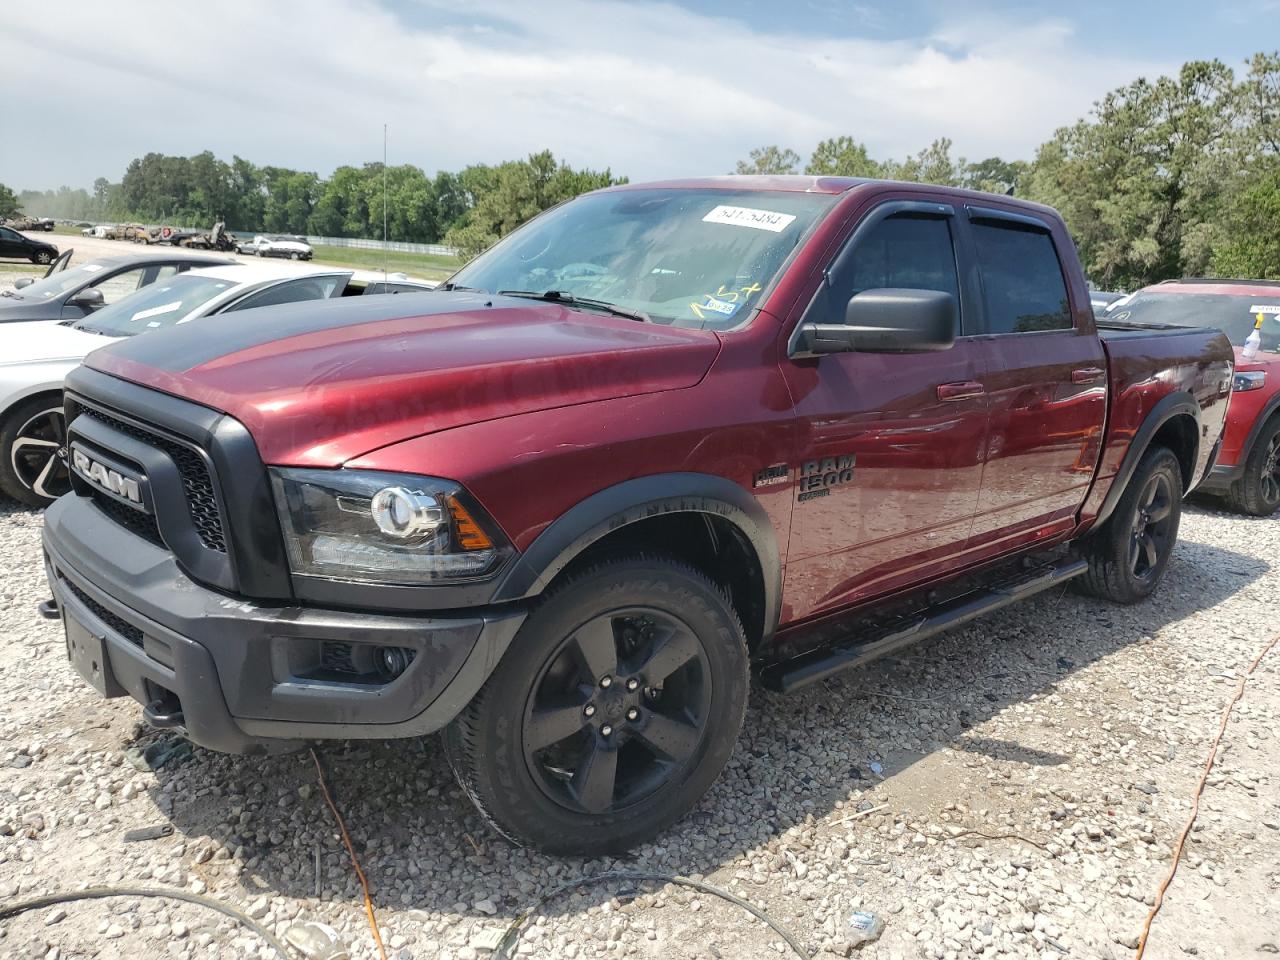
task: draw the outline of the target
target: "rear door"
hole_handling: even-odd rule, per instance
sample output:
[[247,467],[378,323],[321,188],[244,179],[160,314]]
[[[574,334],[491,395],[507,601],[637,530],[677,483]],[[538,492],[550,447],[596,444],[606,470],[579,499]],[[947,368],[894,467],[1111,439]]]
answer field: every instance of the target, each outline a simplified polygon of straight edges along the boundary
[[1107,361],[1087,301],[1073,305],[1063,262],[1074,265],[1074,253],[1060,248],[1070,241],[1064,235],[1056,237],[1048,222],[1032,216],[983,207],[968,207],[962,224],[976,265],[981,294],[977,343],[984,368],[990,426],[972,542],[978,560],[1068,531],[1086,496],[1097,464],[1105,421],[1107,395]]
[[0,227],[0,257],[27,257],[26,244],[22,235],[7,227]]
[[849,298],[863,290],[888,287],[939,290],[952,294],[960,304],[960,336],[950,350],[913,354],[844,353],[783,361],[800,424],[802,448],[784,597],[796,617],[814,615],[910,584],[960,564],[977,506],[987,428],[987,402],[981,387],[984,374],[980,352],[965,333],[973,299],[962,291],[957,257],[955,209],[950,204],[889,200],[865,215],[826,271],[826,280],[804,315],[804,322],[842,323]]

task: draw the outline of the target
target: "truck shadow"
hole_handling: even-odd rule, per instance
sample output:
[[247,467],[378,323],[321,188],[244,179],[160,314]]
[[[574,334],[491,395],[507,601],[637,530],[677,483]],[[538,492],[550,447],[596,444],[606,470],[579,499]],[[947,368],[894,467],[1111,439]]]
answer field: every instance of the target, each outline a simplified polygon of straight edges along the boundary
[[[1067,740],[1040,732],[1037,747],[968,732],[999,713],[1048,698],[1078,671],[1127,647],[1149,642],[1154,632],[1181,618],[1211,610],[1272,569],[1256,559],[1185,538],[1179,544],[1163,585],[1151,601],[1131,607],[1108,605],[1065,590],[1050,591],[856,672],[785,698],[755,688],[739,746],[725,772],[695,811],[657,840],[623,859],[563,860],[514,847],[488,829],[455,784],[436,740],[326,743],[319,750],[379,908],[388,919],[411,908],[438,930],[466,930],[490,920],[473,906],[487,899],[500,917],[516,916],[566,880],[615,869],[702,875],[760,850],[797,823],[828,818],[845,822],[891,795],[895,810],[909,800],[912,767],[944,748],[1002,761],[1054,766],[1069,761]],[[318,899],[358,906],[360,891],[307,754],[262,758],[220,756],[197,748],[189,758],[157,770],[153,800],[192,849],[211,846],[213,858],[190,869],[213,886],[234,875],[248,900],[264,894],[298,898],[305,918]],[[614,882],[560,896],[542,909],[551,916],[577,913],[621,893]],[[1159,651],[1153,647],[1152,668],[1159,669]]]

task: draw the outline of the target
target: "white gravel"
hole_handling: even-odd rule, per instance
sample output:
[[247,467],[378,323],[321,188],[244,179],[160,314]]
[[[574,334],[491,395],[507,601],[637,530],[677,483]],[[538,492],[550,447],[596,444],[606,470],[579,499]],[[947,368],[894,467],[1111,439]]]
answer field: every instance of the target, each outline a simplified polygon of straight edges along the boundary
[[[1255,520],[1216,512],[1190,508],[1166,582],[1151,602],[1128,609],[1065,593],[1045,594],[863,671],[787,700],[756,690],[739,749],[725,774],[693,816],[629,860],[561,861],[513,848],[486,830],[452,781],[434,740],[324,746],[331,779],[369,878],[391,957],[461,959],[485,956],[482,940],[564,880],[606,870],[662,871],[703,878],[760,904],[819,956],[845,955],[847,920],[854,910],[870,910],[887,921],[883,937],[857,951],[864,958],[1129,957],[1183,821],[1220,715],[1241,673],[1271,633],[1280,629],[1279,519]],[[297,920],[320,920],[342,931],[357,958],[374,957],[356,881],[305,754],[265,759],[225,757],[198,749],[152,773],[135,770],[123,750],[162,739],[139,726],[132,700],[100,701],[68,668],[59,625],[37,619],[34,605],[48,594],[39,565],[39,514],[0,504],[0,902],[92,883],[180,887],[229,900],[280,932]],[[1280,681],[1280,650],[1257,671],[1230,725],[1186,856],[1151,936],[1150,959],[1264,957],[1280,949]],[[561,897],[542,910],[522,937],[519,954],[530,957],[754,958],[783,956],[781,942],[732,906],[685,889],[613,883]],[[71,905],[0,923],[0,956],[41,958],[246,957],[262,947],[229,922],[190,906],[124,899]],[[170,838],[123,844],[125,830],[167,822],[176,829]]]

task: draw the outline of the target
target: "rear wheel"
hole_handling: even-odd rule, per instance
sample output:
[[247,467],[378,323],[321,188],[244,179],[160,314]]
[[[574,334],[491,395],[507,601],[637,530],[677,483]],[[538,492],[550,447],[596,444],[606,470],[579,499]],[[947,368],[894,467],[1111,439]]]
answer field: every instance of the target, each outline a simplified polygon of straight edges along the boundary
[[557,854],[586,855],[623,851],[651,838],[689,811],[713,783],[732,752],[742,722],[748,690],[748,657],[740,621],[725,595],[701,573],[674,560],[632,557],[587,569],[559,586],[531,613],[488,683],[445,733],[446,751],[456,777],[490,824],[511,840]]
[[1256,516],[1269,516],[1280,507],[1280,417],[1276,417],[1266,425],[1254,444],[1246,463],[1243,475],[1233,483],[1227,494],[1228,505],[1235,511]]
[[1087,593],[1119,603],[1134,603],[1145,598],[1156,588],[1163,576],[1175,545],[1180,518],[1183,489],[1181,468],[1175,455],[1165,447],[1154,447],[1145,453],[1108,521],[1085,541],[1085,554],[1090,570],[1078,581]]
[[66,440],[65,418],[60,396],[33,398],[14,408],[0,424],[0,491],[35,508],[44,506],[71,489],[64,454]]

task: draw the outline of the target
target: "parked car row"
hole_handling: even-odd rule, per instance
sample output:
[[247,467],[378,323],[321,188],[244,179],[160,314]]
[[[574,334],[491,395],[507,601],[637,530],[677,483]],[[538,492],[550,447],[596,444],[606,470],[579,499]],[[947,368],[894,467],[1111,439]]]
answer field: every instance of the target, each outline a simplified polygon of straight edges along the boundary
[[313,256],[313,248],[301,238],[289,237],[271,237],[257,234],[252,240],[239,243],[237,247],[238,252],[263,257],[280,257],[296,260],[311,260]]
[[347,296],[429,291],[436,285],[396,275],[330,268],[305,270],[259,265],[190,254],[167,256],[133,256],[92,261],[23,286],[0,298],[0,444],[0,492],[32,506],[44,506],[69,490],[62,394],[62,379],[91,351],[114,339],[186,324],[199,318],[280,304]]

